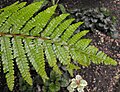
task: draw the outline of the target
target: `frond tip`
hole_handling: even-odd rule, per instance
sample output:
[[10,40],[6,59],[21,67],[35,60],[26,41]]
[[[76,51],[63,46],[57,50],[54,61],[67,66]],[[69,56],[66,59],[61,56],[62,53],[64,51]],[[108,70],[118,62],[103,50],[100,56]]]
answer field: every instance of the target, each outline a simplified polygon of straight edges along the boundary
[[58,61],[62,65],[66,67],[66,68],[72,77],[73,75],[73,70],[75,69],[79,69],[79,68],[76,64],[75,66],[74,62],[70,60],[72,59],[76,62],[84,66],[88,66],[92,62],[96,64],[98,64],[103,63],[107,65],[111,64],[112,65],[116,65],[117,63],[116,61],[112,59],[104,53],[93,46],[90,46],[91,39],[82,39],[82,37],[86,35],[89,31],[85,30],[74,35],[73,36],[74,31],[84,22],[72,23],[75,19],[68,19],[69,14],[62,14],[56,17],[52,17],[55,12],[57,5],[52,6],[43,11],[39,12],[42,6],[43,2],[42,1],[40,2],[36,2],[31,4],[27,6],[25,6],[26,2],[20,3],[16,3],[0,10],[0,44],[1,48],[0,51],[0,55],[2,62],[3,68],[6,78],[8,87],[12,92],[14,85],[14,63],[15,61],[23,78],[28,84],[32,85],[32,79],[29,70],[29,61],[33,66],[38,74],[40,75],[44,82],[48,77],[45,68],[46,62],[48,63],[51,68],[60,74],[62,74],[62,72],[57,64],[58,64]]

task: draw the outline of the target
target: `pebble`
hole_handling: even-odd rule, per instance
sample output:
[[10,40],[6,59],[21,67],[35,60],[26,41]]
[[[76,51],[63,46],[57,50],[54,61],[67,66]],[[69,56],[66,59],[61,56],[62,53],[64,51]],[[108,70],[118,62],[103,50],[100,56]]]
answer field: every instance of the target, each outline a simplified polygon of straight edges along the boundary
[[104,38],[102,36],[101,38],[101,42],[103,43],[104,42]]
[[120,54],[118,54],[117,55],[120,59]]

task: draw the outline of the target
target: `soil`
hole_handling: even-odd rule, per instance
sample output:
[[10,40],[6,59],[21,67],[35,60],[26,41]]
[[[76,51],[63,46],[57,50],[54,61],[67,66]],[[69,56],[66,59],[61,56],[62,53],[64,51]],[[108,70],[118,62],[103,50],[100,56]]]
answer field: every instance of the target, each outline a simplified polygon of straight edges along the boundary
[[[88,84],[87,89],[86,87],[85,92],[120,92],[120,35],[119,33],[119,37],[116,39],[111,38],[111,37],[99,32],[95,32],[97,33],[90,33],[85,37],[93,39],[91,44],[95,45],[97,47],[102,51],[103,51],[108,55],[114,59],[118,62],[118,64],[117,66],[113,66],[99,65],[92,64],[88,67],[81,67],[81,68],[80,72],[77,71],[76,73],[78,73],[86,80],[87,80]],[[59,2],[64,4],[66,8],[70,9],[81,8],[86,8],[105,7],[111,10],[112,14],[117,17],[117,28],[120,34],[120,17],[119,19],[120,13],[120,0],[59,0],[61,1]],[[0,6],[1,8],[12,3],[16,1],[17,0],[4,0],[4,2],[0,1]],[[30,2],[33,0],[27,0],[26,1]],[[26,0],[22,0],[24,1]],[[6,1],[8,2],[5,2]]]
[[85,77],[88,82],[88,85],[89,83],[87,90],[86,88],[86,92],[120,92],[120,81],[119,83],[120,77],[120,40],[118,39],[112,39],[108,36],[106,36],[106,35],[99,32],[100,33],[92,34],[94,33],[89,33],[87,36],[87,37],[92,39],[93,40],[91,44],[93,44],[102,51],[103,51],[112,58],[116,60],[118,63],[118,65],[116,66],[110,66],[104,65],[100,64],[102,65],[98,65],[90,64],[92,65],[86,68],[83,68],[82,71],[81,76],[82,74],[84,78]]
[[[92,39],[92,43],[91,44],[95,45],[97,47],[102,51],[103,51],[108,55],[114,59],[118,62],[118,65],[116,66],[112,66],[100,65],[96,65],[92,64],[88,67],[86,68],[82,68],[80,73],[83,78],[84,78],[88,81],[88,85],[85,91],[86,92],[120,92],[120,17],[119,19],[120,13],[120,0],[64,0],[66,1],[61,1],[65,6],[67,8],[71,10],[73,9],[86,8],[107,7],[106,8],[108,9],[113,13],[111,14],[117,18],[117,28],[119,33],[119,37],[117,39],[113,39],[110,37],[104,34],[99,32],[93,33],[89,33],[87,36],[87,38],[91,38]],[[78,71],[77,73],[79,73]]]

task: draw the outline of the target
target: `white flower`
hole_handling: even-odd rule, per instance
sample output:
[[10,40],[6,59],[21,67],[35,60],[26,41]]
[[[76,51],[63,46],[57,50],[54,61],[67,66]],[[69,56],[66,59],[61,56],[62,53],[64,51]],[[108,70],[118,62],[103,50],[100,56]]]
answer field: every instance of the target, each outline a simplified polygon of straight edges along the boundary
[[73,77],[71,84],[69,85],[73,88],[77,88],[76,81],[75,77],[74,79]]
[[81,81],[80,79],[80,86],[84,86],[83,87],[87,86],[87,82],[86,81],[82,79]]
[[84,92],[84,87],[78,87],[77,90],[79,92]]
[[76,75],[76,80],[81,80],[82,78],[80,75]]
[[70,91],[68,92],[74,92],[74,88],[73,88],[70,86],[69,86],[66,88]]
[[84,87],[87,86],[87,82],[83,79],[82,78],[80,75],[76,75],[76,77],[72,79],[71,84],[68,86],[67,90],[68,88],[69,92],[74,92],[74,89],[77,88],[78,92],[84,92]]

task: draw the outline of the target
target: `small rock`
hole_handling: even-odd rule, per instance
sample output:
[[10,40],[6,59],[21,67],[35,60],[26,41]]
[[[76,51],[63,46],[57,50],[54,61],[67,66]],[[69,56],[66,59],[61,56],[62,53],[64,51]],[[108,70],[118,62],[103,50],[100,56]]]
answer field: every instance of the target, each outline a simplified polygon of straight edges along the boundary
[[120,59],[120,54],[118,54],[117,55]]
[[104,42],[104,38],[102,36],[101,38],[101,42],[103,43]]

